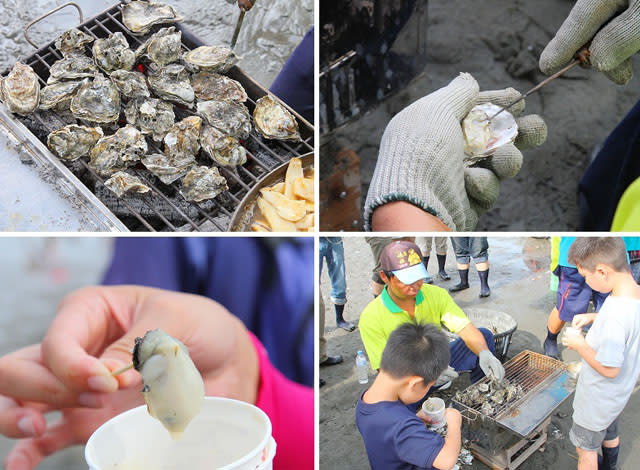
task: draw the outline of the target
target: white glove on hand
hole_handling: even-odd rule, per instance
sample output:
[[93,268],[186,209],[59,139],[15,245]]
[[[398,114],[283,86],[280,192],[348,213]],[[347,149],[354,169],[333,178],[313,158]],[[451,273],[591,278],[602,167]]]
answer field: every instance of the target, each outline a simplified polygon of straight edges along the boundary
[[448,366],[441,375],[437,378],[435,382],[434,387],[439,387],[458,378],[459,374],[450,366]]
[[[464,138],[460,122],[476,104],[491,102],[499,106],[508,104],[521,95],[513,88],[497,91],[480,92],[476,81],[470,74],[462,73],[446,86],[416,101],[397,114],[388,124],[381,140],[378,159],[365,204],[365,229],[370,230],[373,210],[386,203],[396,201],[407,201],[437,217],[453,231],[470,231],[476,227],[478,217],[494,204],[498,196],[500,179],[514,177],[522,166],[522,155],[519,149],[531,148],[543,144],[547,135],[546,125],[540,116],[530,115],[516,119],[519,128],[515,144],[508,144],[497,150],[493,156],[484,160],[477,167],[464,168]],[[516,116],[524,111],[524,100],[509,109]]]
[[[640,50],[640,0],[578,0],[559,30],[543,51],[539,61],[540,70],[547,75],[553,74],[569,62],[577,52],[591,40],[590,49],[590,60],[593,67],[602,72],[616,84],[627,84],[633,76],[632,66],[630,57]],[[614,16],[616,17],[598,32],[600,27]]]
[[505,373],[504,368],[498,359],[488,350],[482,350],[479,355],[479,364],[482,370],[486,376],[495,378],[496,381],[500,382],[503,380]]

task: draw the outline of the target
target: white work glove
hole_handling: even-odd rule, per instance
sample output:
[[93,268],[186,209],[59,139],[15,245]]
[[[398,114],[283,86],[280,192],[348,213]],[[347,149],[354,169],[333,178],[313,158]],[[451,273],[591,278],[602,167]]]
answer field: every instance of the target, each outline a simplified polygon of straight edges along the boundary
[[[388,202],[407,201],[437,217],[453,231],[472,231],[476,226],[478,217],[494,204],[498,196],[500,179],[515,177],[522,166],[522,155],[519,149],[531,148],[541,144],[546,140],[547,130],[546,125],[540,116],[530,115],[517,118],[518,134],[515,144],[507,144],[497,150],[493,156],[470,168],[464,168],[464,138],[460,122],[476,104],[491,102],[499,106],[508,104],[521,95],[511,87],[505,90],[479,92],[479,87],[475,79],[468,73],[462,73],[446,86],[416,101],[397,114],[388,124],[381,140],[378,159],[365,204],[365,229],[370,230],[373,211],[378,207]],[[524,100],[509,109],[516,116],[524,111]]]
[[[538,64],[542,72],[549,75],[554,73],[571,61],[575,53],[592,40],[589,47],[591,65],[603,73],[616,84],[627,84],[633,76],[631,56],[640,50],[640,0],[578,0],[559,30],[543,51]],[[598,31],[600,27],[614,17],[602,30]]]
[[482,370],[487,377],[494,378],[498,382],[502,381],[505,373],[504,368],[499,360],[488,350],[482,350],[479,355],[479,364]]
[[437,378],[435,382],[434,387],[439,387],[458,378],[459,374],[450,366],[448,366],[441,375]]

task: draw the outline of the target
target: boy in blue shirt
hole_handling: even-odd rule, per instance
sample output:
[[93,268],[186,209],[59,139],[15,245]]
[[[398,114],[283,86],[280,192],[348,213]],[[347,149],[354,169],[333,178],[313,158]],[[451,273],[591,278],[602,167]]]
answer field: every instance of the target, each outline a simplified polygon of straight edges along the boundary
[[370,465],[373,470],[435,469],[446,470],[452,468],[456,463],[461,448],[461,415],[457,410],[449,408],[444,412],[448,428],[445,438],[425,427],[428,419],[421,411],[417,414],[409,407],[424,397],[435,381],[448,366],[450,355],[447,338],[435,325],[427,324],[406,323],[395,329],[390,335],[382,354],[379,373],[370,388],[363,393],[356,406],[356,423],[365,443]]

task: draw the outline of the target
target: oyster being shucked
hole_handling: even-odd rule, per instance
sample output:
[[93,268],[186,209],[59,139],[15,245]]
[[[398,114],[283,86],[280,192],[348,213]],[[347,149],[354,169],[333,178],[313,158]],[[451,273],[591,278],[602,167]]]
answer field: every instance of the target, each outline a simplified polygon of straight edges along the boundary
[[181,153],[195,156],[200,149],[200,139],[202,120],[199,116],[190,116],[175,124],[168,132],[163,139],[165,146],[164,153],[171,156]]
[[154,98],[147,98],[145,99],[136,99],[129,102],[125,110],[125,115],[128,123],[137,126],[145,134],[151,134],[154,140],[161,141],[168,131],[172,128],[175,118],[173,107],[170,103]]
[[212,199],[224,191],[228,189],[226,179],[221,175],[216,167],[209,168],[205,166],[199,166],[191,169],[186,175],[183,181],[180,191],[184,198],[189,201],[200,202],[205,200]]
[[225,46],[201,46],[183,54],[183,61],[191,71],[206,71],[222,73],[226,73],[239,59],[231,49]]
[[84,156],[88,156],[91,150],[98,140],[103,136],[103,130],[99,127],[88,127],[71,124],[63,127],[50,133],[47,139],[47,145],[50,150],[60,158],[65,160],[72,161]]
[[122,197],[126,193],[134,192],[139,194],[149,192],[150,188],[143,183],[138,177],[122,171],[119,171],[115,173],[104,183],[106,187],[115,193],[118,197]]
[[248,138],[251,128],[251,119],[247,108],[241,103],[230,101],[202,101],[197,103],[197,113],[210,125],[230,136],[242,139]]
[[201,100],[228,100],[240,102],[244,102],[248,99],[246,92],[240,83],[226,76],[211,72],[203,71],[192,76],[192,86],[196,97]]
[[78,52],[67,53],[64,58],[57,61],[50,67],[50,74],[47,83],[50,84],[58,82],[62,80],[68,80],[88,77],[92,77],[99,71],[92,58]]
[[92,122],[105,123],[116,121],[118,119],[120,111],[120,95],[115,85],[109,79],[98,73],[95,77],[93,81],[85,83],[81,86],[72,100],[70,108],[75,117],[81,119],[85,119]]
[[467,156],[464,161],[468,164],[472,164],[492,154],[500,147],[515,140],[518,132],[517,124],[513,115],[506,111],[502,113],[489,121],[489,116],[493,116],[500,111],[500,107],[490,103],[474,106],[461,123],[464,137],[464,151]]
[[210,126],[205,125],[200,138],[203,150],[217,163],[224,166],[235,166],[244,164],[247,160],[245,148],[240,145],[237,139],[229,136]]
[[141,73],[137,71],[128,71],[120,69],[121,70],[116,70],[109,75],[111,79],[117,87],[121,94],[129,98],[149,97],[150,93],[148,89],[145,76]]
[[23,115],[33,112],[38,106],[40,94],[40,86],[37,76],[30,66],[17,62],[7,76],[0,82],[0,94],[3,101],[11,112]]
[[70,53],[83,51],[85,45],[94,41],[94,37],[77,29],[73,28],[65,32],[55,40],[55,47],[62,52],[65,56]]
[[152,91],[159,97],[166,100],[173,101],[191,107],[195,97],[193,89],[191,85],[190,76],[183,65],[177,64],[172,64],[164,66],[158,66],[152,63],[149,68],[148,80]]
[[141,160],[143,164],[150,172],[156,176],[165,184],[170,184],[188,173],[189,171],[196,163],[195,157],[190,154],[178,153],[170,155],[155,153],[150,155],[145,155]]
[[119,69],[127,70],[131,70],[136,60],[135,52],[129,48],[128,42],[122,32],[119,31],[112,34],[106,39],[97,39],[93,45],[93,54],[96,64],[101,67],[109,73]]
[[91,151],[91,160],[89,164],[94,169],[100,174],[104,176],[109,176],[120,170],[122,170],[132,163],[139,160],[142,155],[146,154],[148,147],[144,136],[139,130],[132,126],[128,125],[119,129],[113,135],[102,137],[96,144]]
[[181,31],[176,31],[175,27],[163,28],[153,35],[136,50],[136,59],[145,54],[153,62],[160,65],[166,65],[178,61],[182,55],[181,44]]
[[253,114],[254,123],[257,130],[267,139],[290,140],[301,140],[296,119],[284,106],[270,95],[266,95],[257,101]]
[[88,78],[84,81],[80,80],[59,82],[47,85],[40,91],[40,108],[45,109],[49,109],[55,107],[58,109],[69,109],[71,101],[82,84],[88,82]]
[[139,35],[143,35],[148,33],[154,25],[158,24],[175,23],[183,20],[183,18],[179,16],[173,7],[162,3],[139,1],[133,1],[122,7],[122,17],[124,25],[133,33]]

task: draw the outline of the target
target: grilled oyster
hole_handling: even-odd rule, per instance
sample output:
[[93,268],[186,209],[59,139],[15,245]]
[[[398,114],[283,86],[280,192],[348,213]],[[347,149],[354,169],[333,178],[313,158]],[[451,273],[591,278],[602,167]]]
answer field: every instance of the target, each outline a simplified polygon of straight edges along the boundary
[[50,67],[50,74],[47,83],[50,84],[64,80],[68,80],[89,77],[93,77],[98,71],[98,69],[92,58],[77,52],[69,53],[63,58],[57,61]]
[[106,187],[112,191],[120,198],[126,193],[134,192],[139,194],[149,192],[150,188],[143,183],[138,177],[122,171],[119,171],[115,173],[104,183]]
[[164,153],[171,156],[181,153],[195,156],[200,149],[200,138],[202,122],[201,118],[197,116],[189,116],[173,126],[164,137],[165,148]]
[[225,46],[201,46],[183,54],[183,61],[191,71],[206,71],[222,73],[226,73],[239,59],[231,49]]
[[185,67],[179,64],[172,64],[164,66],[158,66],[150,64],[148,78],[151,89],[158,97],[191,107],[195,97],[191,84],[189,73],[185,69]]
[[181,31],[176,31],[175,27],[161,28],[157,33],[154,34],[137,49],[135,54],[137,59],[146,53],[146,56],[153,62],[160,65],[166,65],[178,61],[182,55],[181,44]]
[[245,148],[240,145],[237,139],[229,136],[210,126],[205,126],[202,132],[200,139],[203,150],[217,163],[224,166],[235,166],[244,164],[247,160]]
[[98,140],[103,136],[103,130],[99,127],[88,127],[71,124],[63,127],[50,133],[47,139],[47,145],[50,150],[60,158],[65,160],[72,161],[89,154],[91,150]]
[[161,141],[167,132],[172,128],[175,118],[172,105],[168,103],[155,98],[148,98],[133,100],[129,102],[125,110],[125,115],[128,123],[139,127],[144,134],[151,134],[154,140]]
[[211,72],[203,71],[192,76],[192,86],[196,97],[201,100],[228,100],[240,102],[245,102],[247,99],[247,95],[244,89],[240,83],[226,76]]
[[43,88],[40,93],[40,108],[45,109],[50,109],[54,107],[58,109],[64,109],[68,110],[72,99],[82,84],[88,82],[88,78],[83,81],[81,80],[59,82],[48,85]]
[[128,71],[120,69],[111,73],[110,77],[122,95],[123,95],[129,98],[148,97],[150,96],[145,77],[142,73],[135,71]]
[[190,201],[199,202],[210,199],[212,199],[224,191],[228,189],[226,179],[221,175],[216,167],[209,168],[205,166],[199,166],[191,169],[185,176],[180,192],[186,200]]
[[112,135],[103,137],[98,141],[91,151],[91,157],[90,166],[96,170],[101,175],[109,176],[124,168],[133,162],[140,160],[140,157],[146,153],[148,149],[146,141],[143,134],[133,126],[127,125],[121,128]]
[[231,101],[202,101],[197,103],[197,113],[210,125],[230,136],[243,139],[248,137],[251,129],[251,121],[249,113],[247,109],[242,103],[238,103]]
[[253,117],[256,129],[267,139],[290,140],[301,140],[296,119],[284,106],[270,95],[267,95],[257,100],[253,115]]
[[129,44],[122,32],[117,31],[105,39],[97,39],[94,43],[92,49],[95,63],[109,73],[119,69],[127,70],[131,70],[136,60],[134,51],[129,48]]
[[170,155],[156,153],[149,155],[145,155],[141,160],[144,166],[152,173],[160,179],[163,183],[168,185],[172,183],[189,172],[189,171],[196,163],[195,157],[192,154],[178,153]]
[[33,112],[38,106],[40,94],[40,86],[37,76],[30,66],[17,62],[7,76],[1,81],[0,92],[3,101],[11,112],[23,115]]
[[89,44],[94,41],[94,37],[77,29],[73,28],[65,32],[55,40],[55,45],[57,49],[61,51],[64,56],[70,53],[78,52],[82,52],[86,44]]
[[177,13],[173,7],[162,3],[139,1],[133,1],[122,7],[122,17],[124,25],[133,33],[139,35],[143,35],[148,33],[155,24],[175,23],[184,20]]
[[93,122],[102,123],[114,122],[118,119],[120,111],[120,96],[117,89],[111,80],[98,73],[95,77],[93,81],[85,83],[81,86],[72,100],[70,108],[75,117]]

